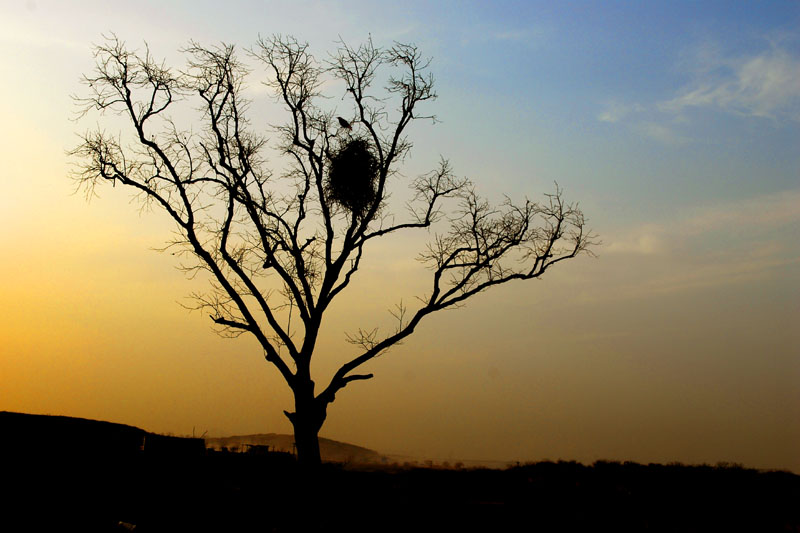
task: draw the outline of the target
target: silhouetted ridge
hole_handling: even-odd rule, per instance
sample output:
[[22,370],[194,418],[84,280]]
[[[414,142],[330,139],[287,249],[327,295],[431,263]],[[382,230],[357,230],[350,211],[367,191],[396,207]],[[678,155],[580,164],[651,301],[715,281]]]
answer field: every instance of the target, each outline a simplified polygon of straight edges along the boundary
[[[271,451],[293,452],[294,436],[285,434],[268,433],[270,434],[260,434],[210,438],[205,439],[207,448],[216,450],[245,451],[251,446],[268,446]],[[322,461],[342,463],[381,463],[386,462],[386,458],[377,451],[346,443],[320,437],[319,441]]]
[[[156,436],[133,426],[76,418],[0,412],[0,471],[7,496],[1,500],[0,531],[123,531],[121,523],[136,527],[137,532],[271,531],[278,533],[302,531],[394,532],[583,531],[742,531],[775,532],[800,531],[800,476],[787,472],[763,472],[734,465],[643,464],[597,461],[592,466],[570,461],[532,463],[506,469],[468,468],[407,468],[384,465],[350,468],[332,462],[311,473],[286,453],[262,453],[246,446],[270,446],[291,436],[270,434],[209,439],[210,447],[228,445],[228,452],[195,453],[198,448],[181,446],[203,440]],[[170,454],[140,451],[140,440],[176,443]],[[323,447],[338,446],[350,453],[378,454],[364,448],[322,439]]]
[[139,452],[195,455],[204,453],[204,444],[202,439],[185,438],[154,434],[133,426],[123,424],[66,416],[38,415],[1,411],[0,416],[0,453],[9,454],[39,454],[43,456],[72,455],[125,455]]

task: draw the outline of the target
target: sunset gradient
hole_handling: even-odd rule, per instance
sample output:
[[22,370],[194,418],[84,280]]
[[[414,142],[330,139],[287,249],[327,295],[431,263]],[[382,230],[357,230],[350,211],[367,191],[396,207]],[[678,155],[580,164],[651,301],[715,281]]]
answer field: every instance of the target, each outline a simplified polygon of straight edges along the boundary
[[[409,131],[414,147],[393,184],[392,206],[402,212],[408,180],[435,167],[441,155],[494,201],[509,197],[539,199],[558,182],[569,201],[577,201],[602,241],[594,258],[582,256],[556,267],[540,280],[498,287],[424,323],[409,340],[368,364],[375,379],[347,387],[330,408],[322,436],[390,453],[437,460],[527,461],[549,459],[703,463],[736,462],[752,467],[800,470],[800,8],[799,3],[661,2],[227,2],[151,2],[14,0],[0,5],[0,181],[0,410],[84,417],[134,425],[153,432],[220,436],[292,431],[282,411],[292,407],[291,392],[251,338],[224,339],[214,334],[208,315],[186,311],[191,292],[204,290],[204,279],[187,279],[173,254],[155,252],[171,237],[171,223],[161,212],[144,210],[124,187],[102,187],[89,201],[68,176],[78,162],[66,154],[80,142],[77,134],[98,127],[97,117],[78,119],[72,95],[82,95],[80,76],[93,68],[92,46],[110,32],[180,68],[180,51],[191,39],[204,44],[231,42],[243,53],[260,35],[288,34],[309,42],[314,55],[323,59],[339,38],[356,45],[371,36],[377,46],[412,41],[430,58],[439,98],[427,107],[438,123],[417,121]],[[430,273],[415,259],[431,236],[420,230],[369,249],[356,279],[328,314],[313,370],[326,379],[352,354],[344,335],[359,328],[392,327],[391,308],[401,300],[410,302],[428,288]],[[249,118],[266,132],[286,118],[260,83],[266,74],[254,70],[248,96],[254,100]],[[125,124],[112,120],[99,124],[108,131],[124,130]]]

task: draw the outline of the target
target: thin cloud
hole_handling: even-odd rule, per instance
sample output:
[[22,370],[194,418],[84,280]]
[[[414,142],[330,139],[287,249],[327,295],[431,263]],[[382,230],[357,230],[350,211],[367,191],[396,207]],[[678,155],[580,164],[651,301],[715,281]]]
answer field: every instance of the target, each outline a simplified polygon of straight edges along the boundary
[[676,146],[687,143],[689,139],[677,133],[671,128],[663,124],[652,122],[644,122],[637,125],[637,128],[639,132],[648,137],[664,144]]
[[611,242],[604,248],[604,252],[615,254],[654,255],[665,251],[665,246],[662,235],[663,231],[661,227],[654,225],[649,225],[638,229],[626,235],[621,236]]
[[735,258],[732,253],[729,262],[721,260],[705,264],[693,265],[691,269],[676,269],[674,273],[665,276],[652,279],[642,287],[647,294],[660,293],[666,293],[757,281],[767,278],[773,271],[785,267],[800,264],[800,258],[762,257],[753,257]]
[[491,42],[514,43],[529,48],[538,48],[549,42],[554,33],[553,29],[545,26],[536,26],[538,27],[521,28],[506,28],[488,27],[471,29],[469,33],[465,33],[461,39],[461,45],[468,45]]
[[665,100],[646,103],[627,103],[616,101],[608,102],[595,117],[600,122],[623,125],[640,136],[675,148],[697,140],[685,126],[692,121],[692,110],[712,109],[745,117],[759,117],[775,120],[800,121],[800,57],[784,44],[795,40],[796,36],[785,36],[763,40],[770,45],[760,51],[746,55],[726,55],[722,49],[713,43],[704,43],[697,45],[687,59],[681,60],[680,69],[691,81],[672,91],[673,96]]
[[47,31],[31,25],[25,24],[17,25],[13,23],[0,25],[0,43],[7,43],[13,45],[21,45],[26,47],[39,48],[65,48],[84,51],[88,49],[87,43],[61,38],[53,32]]
[[602,122],[616,123],[635,113],[641,112],[645,110],[644,106],[637,104],[627,104],[616,102],[608,103],[604,111],[597,115],[597,119]]
[[677,96],[660,104],[658,109],[669,112],[679,112],[689,108],[714,107],[729,112],[768,118],[788,117],[794,120],[800,120],[800,60],[774,44],[771,48],[755,56],[732,58],[715,57],[716,64],[709,64],[709,55],[704,55],[704,68],[695,73],[695,80],[680,90]]
[[800,188],[777,193],[769,194],[711,207],[706,207],[695,214],[682,225],[682,230],[696,234],[728,228],[745,229],[769,229],[788,224],[800,223]]
[[617,296],[637,297],[644,294],[670,292],[732,284],[752,282],[768,278],[780,269],[800,265],[800,247],[795,239],[800,226],[800,188],[674,213],[674,221],[646,224],[611,237],[610,242],[602,251],[602,255],[608,257],[611,269],[618,268],[620,260],[636,273],[614,290]]
[[535,39],[543,36],[543,32],[526,29],[521,30],[509,30],[497,32],[493,35],[494,39],[500,41],[523,42],[529,42]]
[[[778,228],[800,224],[800,188],[714,205],[701,207],[675,214],[675,220],[667,223],[650,223],[621,234],[610,242],[603,252],[645,255],[666,254],[672,253],[689,240],[701,240],[713,234],[726,233],[738,236],[741,243],[745,242],[751,237],[775,232]],[[775,252],[784,248],[775,246],[769,249]],[[757,247],[763,251],[762,243]]]

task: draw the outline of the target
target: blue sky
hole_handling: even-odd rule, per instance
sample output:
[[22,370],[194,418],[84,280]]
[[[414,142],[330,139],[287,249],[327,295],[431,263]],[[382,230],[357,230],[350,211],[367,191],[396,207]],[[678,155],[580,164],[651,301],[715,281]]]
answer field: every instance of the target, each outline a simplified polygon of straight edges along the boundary
[[[192,39],[206,44],[227,40],[246,50],[260,35],[294,34],[322,59],[339,38],[357,44],[371,35],[377,45],[412,41],[430,58],[439,98],[429,106],[439,122],[415,124],[410,136],[416,147],[401,169],[408,177],[431,169],[441,155],[450,159],[456,174],[470,176],[483,194],[540,197],[557,181],[582,208],[602,240],[597,259],[580,258],[539,283],[497,291],[431,323],[414,341],[375,362],[376,379],[339,399],[326,427],[329,436],[384,450],[439,457],[622,459],[702,461],[733,460],[759,466],[800,468],[795,451],[800,447],[800,334],[794,332],[800,316],[800,9],[798,2],[227,2],[146,2],[22,0],[0,5],[0,116],[15,128],[0,132],[5,197],[0,199],[0,247],[17,252],[0,258],[2,309],[17,309],[2,335],[14,338],[0,362],[0,408],[104,418],[179,433],[196,424],[226,433],[289,430],[280,413],[287,399],[275,377],[241,354],[240,344],[215,338],[203,317],[188,316],[174,302],[195,289],[163,255],[150,253],[169,233],[161,218],[142,215],[120,191],[107,190],[89,204],[72,193],[66,151],[77,143],[75,134],[97,123],[72,121],[79,76],[92,68],[91,46],[111,30],[134,47],[147,40],[154,54],[180,65],[179,49]],[[365,268],[360,295],[379,289],[401,297],[425,275],[412,273],[415,240],[411,239]],[[353,321],[369,321],[395,302],[356,300]],[[263,93],[254,92],[256,120],[265,125],[282,120]],[[153,312],[167,328],[144,342]],[[329,346],[335,351],[344,321],[336,315]],[[385,286],[386,273],[408,285]],[[61,334],[72,339],[61,347],[51,340]],[[91,354],[71,363],[72,353]]]

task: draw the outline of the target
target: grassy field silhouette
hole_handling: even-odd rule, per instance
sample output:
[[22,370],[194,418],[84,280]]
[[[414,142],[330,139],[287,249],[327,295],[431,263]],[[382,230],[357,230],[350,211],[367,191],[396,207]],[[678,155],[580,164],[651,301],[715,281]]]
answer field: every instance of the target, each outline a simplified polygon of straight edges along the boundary
[[0,449],[8,494],[4,500],[3,531],[44,530],[78,525],[81,531],[122,531],[134,526],[136,531],[320,531],[492,531],[518,529],[529,531],[584,531],[601,527],[616,531],[800,531],[800,476],[784,471],[760,471],[736,465],[670,465],[599,461],[589,465],[569,461],[529,463],[505,469],[404,467],[399,465],[327,463],[314,473],[299,467],[290,453],[254,448],[250,452],[200,448],[201,439],[158,436],[130,426],[81,419],[1,412],[2,441]]

